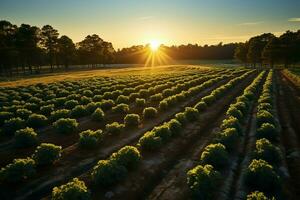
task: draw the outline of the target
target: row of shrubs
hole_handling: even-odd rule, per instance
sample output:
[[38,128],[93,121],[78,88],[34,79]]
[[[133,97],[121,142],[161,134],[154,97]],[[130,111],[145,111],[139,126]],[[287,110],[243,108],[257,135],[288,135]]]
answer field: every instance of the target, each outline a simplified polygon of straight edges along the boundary
[[[128,113],[129,109],[128,105],[122,103],[116,106],[113,100],[103,100],[100,102],[94,102],[88,101],[86,105],[79,105],[78,101],[72,99],[64,103],[68,106],[64,106],[72,110],[62,109],[54,111],[55,105],[51,104],[44,106],[40,108],[42,113],[46,115],[36,114],[32,114],[32,111],[23,108],[16,110],[15,115],[10,112],[0,112],[0,124],[6,124],[3,128],[3,132],[9,135],[13,134],[17,130],[25,127],[26,123],[26,118],[28,122],[27,126],[31,127],[36,128],[42,127],[48,124],[48,120],[53,122],[61,118],[65,118],[69,117],[76,118],[82,117],[90,114],[94,112],[98,107],[104,110],[108,110],[112,108],[114,112],[121,113]],[[122,94],[120,99],[127,98]],[[49,116],[49,119],[45,116],[47,116]],[[17,116],[15,119],[14,116]]]
[[[175,136],[179,134],[184,126],[189,122],[193,122],[197,120],[199,117],[199,112],[203,111],[202,109],[198,110],[196,106],[194,108],[190,107],[186,107],[184,112],[180,112],[175,115],[175,118],[159,126],[155,127],[150,131],[146,132],[139,140],[138,145],[141,149],[148,150],[154,150],[158,148],[165,143],[173,136]],[[233,85],[244,78],[250,74],[246,73],[240,77],[235,78],[228,82],[226,85],[228,84]],[[212,91],[210,95],[214,94],[216,90],[217,91],[222,87],[223,89],[223,86],[220,87]],[[216,79],[209,80],[209,85],[215,81],[212,80],[219,80],[218,78],[214,78]],[[225,90],[229,90],[232,86],[230,87],[225,87],[224,94]],[[202,84],[207,85],[205,81],[204,83]],[[201,98],[205,100],[205,97]]]
[[[136,168],[138,164],[141,159],[140,151],[135,147],[131,146],[125,146],[118,151],[114,153],[106,160],[100,160],[92,170],[91,175],[92,184],[98,187],[108,187],[117,183],[124,179],[129,171]],[[70,199],[85,199],[83,200],[91,199],[91,195],[90,192],[83,181],[81,181],[76,177],[67,183],[57,187],[54,187],[52,191],[51,199],[55,200]]]
[[14,159],[13,162],[2,168],[1,167],[0,174],[0,181],[3,183],[15,183],[25,181],[29,179],[35,175],[36,173],[36,168],[40,166],[44,166],[51,165],[57,160],[58,160],[61,155],[61,151],[62,147],[47,143],[41,143],[36,149],[32,156],[27,158],[18,159]]
[[[200,159],[200,164],[195,167],[187,172],[187,183],[190,189],[193,196],[200,199],[211,199],[213,195],[218,188],[222,179],[220,170],[224,169],[228,165],[229,161],[229,154],[234,148],[240,134],[242,134],[242,129],[240,125],[248,114],[251,106],[258,91],[258,87],[262,80],[264,76],[264,72],[262,72],[254,79],[250,85],[245,88],[243,94],[236,98],[236,101],[230,105],[226,113],[226,117],[220,126],[220,131],[216,135],[213,141],[213,143],[206,146],[201,154]],[[242,77],[243,80],[246,77]],[[220,94],[218,92],[214,94]]]
[[[282,153],[279,147],[271,142],[278,142],[277,120],[275,116],[273,98],[274,100],[273,91],[273,69],[268,74],[265,84],[264,84],[262,93],[258,101],[258,104],[256,116],[257,120],[256,121],[257,127],[256,136],[257,138],[254,151],[251,155],[252,159],[245,173],[245,183],[250,191],[260,191],[261,195],[267,194],[276,196],[280,192],[281,186],[281,179],[277,172],[279,167],[282,163]],[[254,194],[253,193],[248,195],[250,196]],[[276,199],[273,196],[272,199]]]
[[[170,77],[167,79],[163,79],[156,77],[148,83],[141,84],[141,81],[135,81],[135,84],[129,84],[133,82],[128,80],[127,86],[125,85],[121,88],[124,88],[123,91],[119,90],[118,84],[116,85],[111,85],[112,87],[106,90],[98,92],[94,96],[94,94],[97,89],[92,85],[88,87],[94,87],[94,92],[84,89],[80,89],[80,87],[74,88],[70,88],[70,92],[67,91],[65,95],[60,95],[56,98],[56,94],[60,94],[63,89],[57,91],[51,95],[46,92],[42,92],[42,95],[38,95],[41,97],[34,96],[24,99],[27,101],[19,101],[17,97],[11,99],[14,101],[8,102],[3,101],[2,103],[8,105],[3,105],[2,109],[5,111],[15,112],[18,108],[25,108],[21,106],[23,105],[30,110],[35,112],[39,112],[40,108],[45,105],[53,104],[56,108],[63,107],[71,109],[80,104],[85,105],[93,101],[96,102],[100,101],[103,99],[109,99],[102,97],[106,91],[106,96],[110,96],[115,97],[111,99],[117,100],[118,96],[123,94],[128,95],[132,92],[136,92],[142,89],[151,87],[152,92],[159,88],[151,85],[156,84],[165,84],[164,86],[166,89],[169,85],[167,84],[173,83],[174,80],[179,80],[183,77],[178,76],[176,77]],[[35,91],[34,93],[35,95],[40,94]],[[134,88],[130,88],[130,86],[137,86]],[[3,94],[3,98],[8,95]],[[16,107],[10,107],[10,105],[14,105]],[[7,92],[12,93],[10,89]],[[122,101],[122,97],[120,97],[120,101]],[[100,86],[102,87],[106,88],[106,86]],[[166,81],[169,81],[166,85]],[[111,93],[113,95],[107,95]],[[114,92],[108,92],[113,91]]]

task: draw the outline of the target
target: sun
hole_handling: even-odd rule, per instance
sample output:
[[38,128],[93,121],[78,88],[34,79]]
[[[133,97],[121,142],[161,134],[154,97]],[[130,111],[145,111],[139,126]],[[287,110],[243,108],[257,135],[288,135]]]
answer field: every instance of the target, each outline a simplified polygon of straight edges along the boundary
[[157,51],[160,46],[160,43],[156,40],[151,40],[150,43],[150,47],[152,51]]

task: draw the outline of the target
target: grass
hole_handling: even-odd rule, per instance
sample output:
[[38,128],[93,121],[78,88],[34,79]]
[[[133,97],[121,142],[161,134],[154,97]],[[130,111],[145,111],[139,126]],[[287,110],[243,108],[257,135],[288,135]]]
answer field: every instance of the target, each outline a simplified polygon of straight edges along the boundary
[[188,65],[168,65],[166,66],[155,66],[154,68],[150,67],[132,67],[120,68],[112,69],[114,68],[104,69],[95,69],[91,70],[91,69],[84,71],[76,71],[56,73],[38,75],[24,76],[9,78],[0,78],[0,87],[7,87],[26,86],[35,84],[40,83],[45,83],[45,84],[59,81],[74,80],[103,76],[114,76],[131,74],[141,74],[141,75],[146,73],[150,74],[166,72],[171,73],[175,72],[177,70],[172,70],[173,67],[183,67]]

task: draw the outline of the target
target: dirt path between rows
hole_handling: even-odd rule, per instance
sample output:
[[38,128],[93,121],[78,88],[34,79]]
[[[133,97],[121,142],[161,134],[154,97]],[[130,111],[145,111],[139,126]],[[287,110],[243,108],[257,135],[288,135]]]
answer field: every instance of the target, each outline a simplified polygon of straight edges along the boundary
[[300,106],[299,102],[297,98],[297,91],[290,82],[285,79],[281,74],[278,74],[278,79],[276,80],[280,83],[278,84],[277,97],[277,106],[279,115],[279,119],[282,126],[281,135],[281,140],[284,147],[285,152],[284,152],[287,163],[290,176],[289,190],[291,190],[292,198],[296,200],[300,199],[300,149],[299,142],[300,134],[299,130],[300,120]]

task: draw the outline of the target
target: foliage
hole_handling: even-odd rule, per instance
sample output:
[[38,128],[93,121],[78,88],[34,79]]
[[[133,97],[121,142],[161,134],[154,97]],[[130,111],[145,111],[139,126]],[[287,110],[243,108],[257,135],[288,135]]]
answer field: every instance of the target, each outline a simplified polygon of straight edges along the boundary
[[217,136],[216,141],[222,144],[226,147],[227,151],[228,149],[229,151],[234,149],[236,142],[237,144],[238,137],[238,133],[236,129],[237,128],[228,128],[221,130],[221,132],[217,134]]
[[279,148],[274,145],[268,140],[264,138],[256,141],[256,147],[254,153],[255,158],[260,159],[262,159],[273,165],[279,165],[282,158],[281,152]]
[[277,131],[275,126],[273,124],[269,123],[263,123],[257,130],[257,135],[256,133],[257,138],[266,138],[266,139],[274,141],[277,140],[278,135],[278,131]]
[[24,120],[18,117],[16,118],[10,118],[10,119],[5,121],[3,126],[3,130],[5,134],[10,135],[14,134],[15,132],[16,131],[20,129],[25,128],[25,124],[26,124]]
[[113,153],[110,158],[110,160],[117,162],[118,164],[123,166],[127,168],[127,169],[131,169],[136,168],[141,158],[140,152],[139,151],[136,147],[130,146],[126,146],[122,148],[117,152]]
[[35,161],[37,165],[50,165],[54,163],[61,155],[61,152],[62,148],[63,147],[48,143],[41,143],[36,149],[32,157]]
[[123,130],[125,126],[123,125],[125,124],[121,124],[117,122],[114,122],[110,124],[106,124],[106,131],[110,134],[115,135],[120,134]]
[[103,121],[105,117],[105,113],[103,112],[101,108],[97,108],[93,113],[91,116],[94,121],[99,121],[99,122]]
[[187,172],[187,183],[193,195],[199,199],[211,199],[214,192],[217,189],[219,180],[220,179],[220,175],[218,171],[214,170],[214,167],[210,165],[206,165],[202,166],[203,165],[198,165],[192,169]]
[[51,199],[54,200],[87,200],[91,199],[91,197],[90,193],[87,188],[84,182],[79,180],[78,178],[73,178],[72,181],[70,181],[67,183],[58,187],[54,187],[52,191]]
[[26,159],[14,159],[12,163],[9,164],[5,167],[1,168],[0,173],[0,181],[3,182],[18,182],[31,178],[35,173],[35,162],[33,159],[29,158],[24,158]]
[[156,117],[157,115],[157,110],[153,107],[146,107],[148,108],[144,108],[143,113],[143,118],[146,119],[151,119]]
[[267,198],[263,192],[255,191],[247,195],[247,200],[275,200],[275,199],[274,197],[270,199],[271,198]]
[[138,127],[138,126],[140,122],[140,118],[138,114],[127,114],[124,119],[124,123],[125,127]]
[[269,191],[274,191],[280,187],[280,182],[279,177],[275,172],[273,168],[270,164],[265,161],[261,159],[257,160],[255,159],[253,160],[252,160],[245,173],[245,181],[248,187],[252,189],[256,189],[264,192],[266,191],[271,192]]
[[184,114],[185,114],[187,120],[192,122],[197,120],[199,117],[199,113],[197,109],[190,107],[186,107],[185,110]]
[[67,118],[63,118],[61,119],[60,119],[53,123],[54,128],[60,133],[65,134],[71,133],[75,131],[77,129],[78,125],[77,121],[74,119]]
[[83,131],[78,135],[80,136],[79,141],[79,145],[84,148],[94,148],[97,144],[98,143],[103,139],[103,134],[102,130],[98,129],[100,130],[95,131],[89,130]]
[[29,127],[38,128],[46,126],[48,121],[48,118],[43,115],[39,114],[32,114],[28,117],[27,124]]
[[93,182],[97,185],[100,185],[105,187],[110,186],[118,182],[124,178],[126,176],[127,172],[126,168],[122,165],[119,165],[117,162],[109,160],[100,160],[97,164],[93,169],[91,174]]
[[227,165],[228,161],[228,154],[224,145],[220,143],[216,143],[218,144],[211,144],[205,147],[205,148],[201,155],[201,161],[206,164],[209,164],[213,166],[218,169],[219,169]]
[[35,129],[29,128],[28,127],[24,129],[20,129],[15,132],[15,144],[16,146],[21,148],[24,147],[28,147],[36,145],[38,141],[37,140],[37,135],[34,130]]

